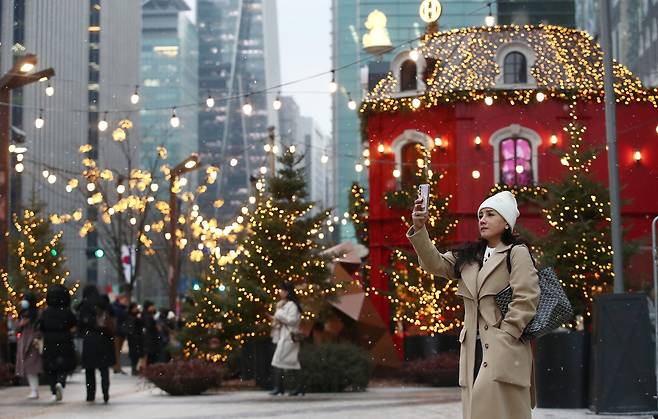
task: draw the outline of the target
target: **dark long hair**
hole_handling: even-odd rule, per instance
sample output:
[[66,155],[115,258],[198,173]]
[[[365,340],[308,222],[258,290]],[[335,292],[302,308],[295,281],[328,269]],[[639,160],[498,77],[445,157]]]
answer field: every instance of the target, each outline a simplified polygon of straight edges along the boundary
[[293,302],[299,310],[300,314],[303,313],[302,307],[296,294],[294,285],[290,282],[284,282],[279,288],[284,290],[288,292],[287,300]]
[[[484,253],[488,243],[485,239],[479,239],[478,241],[468,242],[451,250],[456,257],[456,261],[454,265],[454,278],[461,278],[461,271],[464,266],[473,263],[477,263],[480,269],[482,268]],[[523,239],[518,235],[514,234],[511,229],[505,229],[501,237],[501,241],[506,245],[513,245],[524,244],[529,246],[527,241]]]

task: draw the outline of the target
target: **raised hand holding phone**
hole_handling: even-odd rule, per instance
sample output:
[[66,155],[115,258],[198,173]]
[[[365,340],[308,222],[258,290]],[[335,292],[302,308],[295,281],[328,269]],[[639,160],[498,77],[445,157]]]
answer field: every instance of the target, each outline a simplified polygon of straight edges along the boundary
[[423,184],[419,186],[419,195],[418,199],[414,203],[414,208],[412,214],[413,225],[415,232],[423,228],[428,218],[429,218],[428,213],[429,185],[427,184]]

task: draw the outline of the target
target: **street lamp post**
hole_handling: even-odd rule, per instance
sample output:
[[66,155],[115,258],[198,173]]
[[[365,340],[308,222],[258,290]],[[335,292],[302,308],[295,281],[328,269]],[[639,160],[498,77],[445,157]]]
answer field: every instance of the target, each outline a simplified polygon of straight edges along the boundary
[[35,54],[29,54],[18,58],[11,69],[0,77],[0,270],[7,273],[9,255],[8,238],[10,215],[10,204],[9,206],[11,164],[9,151],[10,139],[10,110],[11,90],[25,86],[29,84],[48,79],[54,76],[54,70],[50,68],[36,72],[32,72],[38,62]]
[[176,310],[177,291],[180,272],[180,255],[178,251],[176,236],[178,212],[178,206],[177,195],[174,190],[174,186],[177,180],[184,174],[190,172],[199,168],[199,158],[197,154],[193,153],[187,158],[172,169],[169,179],[169,210],[170,219],[169,228],[169,243],[171,253],[169,259],[168,277],[169,293],[169,305],[171,310]]

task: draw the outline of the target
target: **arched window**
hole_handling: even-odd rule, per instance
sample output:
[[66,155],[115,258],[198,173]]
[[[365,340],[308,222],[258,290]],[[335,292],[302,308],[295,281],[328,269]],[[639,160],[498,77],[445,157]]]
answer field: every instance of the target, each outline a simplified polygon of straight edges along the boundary
[[504,75],[503,80],[504,84],[524,84],[528,82],[527,71],[527,61],[525,55],[520,52],[514,51],[506,55],[504,59],[503,71]]
[[507,138],[500,142],[499,152],[500,154],[500,182],[509,185],[520,186],[533,185],[533,165],[532,146],[529,140],[522,138]]
[[419,143],[411,142],[404,145],[401,150],[401,183],[403,187],[409,186],[413,186],[417,184],[417,177],[418,169],[424,164],[423,155],[423,146]]
[[400,72],[400,91],[417,90],[417,69],[416,62],[410,59],[404,61],[401,65]]

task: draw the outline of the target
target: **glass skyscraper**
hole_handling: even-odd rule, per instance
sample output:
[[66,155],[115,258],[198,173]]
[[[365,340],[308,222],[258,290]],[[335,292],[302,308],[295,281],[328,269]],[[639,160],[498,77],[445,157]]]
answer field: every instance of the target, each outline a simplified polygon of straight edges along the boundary
[[[365,60],[357,64],[337,71],[335,75],[339,88],[333,99],[333,160],[335,177],[336,211],[340,215],[348,210],[348,200],[352,182],[356,181],[361,176],[361,185],[367,188],[367,176],[365,172],[360,174],[355,171],[355,165],[360,161],[362,149],[358,111],[348,109],[348,93],[358,104],[362,99],[368,84],[362,82],[361,67],[382,68],[385,75],[389,63],[396,54],[409,47],[405,46],[383,56],[378,63],[378,58],[368,55],[362,48],[362,37],[368,31],[364,25],[369,14],[376,9],[382,11],[387,17],[387,29],[393,46],[402,45],[421,36],[425,31],[425,23],[420,19],[419,12],[420,0],[332,0],[332,56],[333,68],[339,68],[361,60]],[[440,29],[444,29],[482,25],[488,9],[482,0],[442,0],[443,12],[439,22]],[[353,227],[349,223],[341,229],[341,240],[350,240],[354,238]]]
[[[261,167],[267,166],[267,158],[263,146],[267,143],[269,126],[278,127],[277,116],[271,105],[277,92],[262,93],[264,89],[277,85],[280,78],[276,6],[276,2],[261,0],[197,0],[197,22],[199,29],[199,101],[211,96],[215,103],[199,113],[199,132],[200,150],[203,162],[220,166],[219,179],[201,198],[199,205],[205,214],[226,221],[236,216],[239,210],[253,193],[252,178],[258,175]],[[225,203],[219,208],[213,207],[213,202],[220,199]],[[252,109],[251,113],[244,112],[242,107],[248,104]]]

